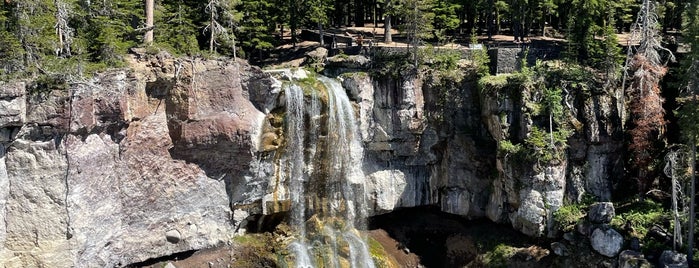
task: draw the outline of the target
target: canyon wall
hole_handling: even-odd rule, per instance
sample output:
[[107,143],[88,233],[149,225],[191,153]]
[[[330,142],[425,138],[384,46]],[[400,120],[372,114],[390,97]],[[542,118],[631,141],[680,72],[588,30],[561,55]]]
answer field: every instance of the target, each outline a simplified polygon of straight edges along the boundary
[[[89,267],[122,266],[169,254],[222,245],[259,215],[288,209],[288,204],[269,211],[267,201],[285,186],[275,188],[274,152],[281,143],[274,129],[274,112],[282,109],[279,80],[244,62],[194,59],[175,59],[165,54],[149,55],[136,53],[129,59],[130,68],[107,71],[94,77],[63,82],[12,81],[0,83],[0,265],[8,267]],[[521,163],[498,153],[498,142],[508,137],[527,136],[533,123],[524,106],[509,95],[483,94],[473,74],[458,83],[436,84],[429,73],[408,72],[398,76],[373,76],[360,69],[343,69],[339,77],[356,109],[363,144],[368,203],[372,214],[382,214],[402,206],[437,205],[445,212],[511,224],[515,229],[532,236],[552,235],[552,212],[566,200],[579,200],[585,192],[608,201],[621,170],[621,146],[615,137],[616,121],[612,97],[606,92],[570,93],[573,115],[582,125],[570,138],[565,159],[554,163]]]

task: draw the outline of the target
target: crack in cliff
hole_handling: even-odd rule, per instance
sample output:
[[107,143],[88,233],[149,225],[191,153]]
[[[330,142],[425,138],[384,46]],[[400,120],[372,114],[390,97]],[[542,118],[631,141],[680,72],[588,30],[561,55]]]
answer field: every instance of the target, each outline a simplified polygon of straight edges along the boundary
[[71,129],[72,118],[73,114],[73,104],[74,92],[69,86],[68,115],[68,119],[67,130],[65,136],[62,140],[65,155],[66,163],[66,167],[64,179],[65,191],[64,204],[65,208],[66,220],[66,240],[72,239],[73,235],[73,229],[71,225],[71,218],[69,208],[69,194],[70,192],[69,177],[71,165],[70,158],[68,154],[68,144],[67,140]]

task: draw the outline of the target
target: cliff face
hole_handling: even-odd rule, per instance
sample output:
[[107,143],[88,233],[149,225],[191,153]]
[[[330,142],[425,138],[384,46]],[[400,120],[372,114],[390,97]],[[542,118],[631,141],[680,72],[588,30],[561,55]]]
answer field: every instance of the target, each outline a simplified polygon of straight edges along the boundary
[[[246,194],[231,195],[231,192],[254,193],[257,185],[244,182],[256,145],[256,129],[264,115],[255,105],[264,91],[268,77],[249,65],[214,61],[179,61],[161,55],[132,60],[132,70],[109,71],[90,80],[54,85],[36,85],[31,82],[13,82],[0,85],[0,94],[2,145],[0,167],[0,246],[0,259],[6,267],[67,267],[75,265],[89,267],[119,266],[173,253],[213,246],[229,241],[235,230],[230,202],[247,198]],[[254,94],[248,94],[250,88],[256,89]]]
[[460,83],[435,84],[431,75],[408,74],[398,78],[388,77],[371,77],[363,73],[346,73],[341,76],[344,85],[358,103],[365,146],[365,169],[368,175],[369,198],[373,203],[374,213],[383,213],[398,207],[407,207],[419,205],[438,205],[442,211],[474,218],[486,217],[496,222],[510,223],[514,228],[530,236],[555,236],[553,213],[567,200],[579,202],[585,193],[604,201],[610,200],[617,179],[623,175],[622,156],[623,145],[619,136],[620,123],[613,93],[600,90],[587,90],[584,83],[564,85],[563,101],[569,111],[567,121],[575,126],[566,145],[559,146],[563,157],[554,161],[542,161],[513,157],[499,149],[501,142],[513,140],[522,143],[541,122],[532,107],[541,102],[541,89],[521,87],[498,90],[479,88],[476,81],[468,77]]
[[[282,108],[279,81],[246,63],[209,60],[176,60],[164,55],[135,55],[130,61],[131,69],[108,71],[89,80],[52,84],[21,81],[0,83],[0,224],[0,262],[8,267],[88,267],[119,266],[184,251],[214,246],[228,242],[249,216],[283,209],[269,210],[266,202],[285,188],[275,188],[273,152],[280,142],[271,119]],[[525,116],[527,107],[503,95],[483,95],[474,80],[436,86],[429,75],[411,73],[398,77],[373,77],[361,72],[347,72],[339,76],[357,112],[364,150],[364,164],[368,201],[372,214],[381,214],[403,206],[436,205],[448,213],[509,223],[523,233],[537,237],[550,234],[551,214],[567,198],[578,201],[584,192],[609,200],[615,176],[621,170],[620,145],[613,139],[615,111],[608,93],[570,95],[574,115],[582,126],[571,138],[565,159],[554,164],[526,165],[498,154],[498,142],[508,135],[526,136],[534,122]]]

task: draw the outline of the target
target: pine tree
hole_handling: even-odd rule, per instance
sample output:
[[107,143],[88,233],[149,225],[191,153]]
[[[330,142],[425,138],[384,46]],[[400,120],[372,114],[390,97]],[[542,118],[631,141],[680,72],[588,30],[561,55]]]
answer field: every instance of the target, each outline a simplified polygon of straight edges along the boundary
[[686,12],[687,21],[684,27],[685,33],[686,43],[690,44],[691,50],[685,64],[686,68],[685,78],[687,82],[687,86],[683,103],[683,107],[678,112],[679,124],[682,128],[683,135],[689,144],[691,149],[690,176],[690,187],[689,191],[690,198],[689,219],[688,244],[688,266],[693,267],[694,236],[696,219],[695,220],[696,190],[696,153],[697,137],[699,134],[699,101],[697,97],[699,94],[699,0],[692,0],[687,7]]
[[392,17],[397,11],[395,6],[393,2],[397,0],[382,0],[383,2],[384,16],[384,42],[388,44],[393,43],[391,29],[392,31]]
[[232,42],[230,46],[235,47],[235,42],[233,38],[233,29],[240,17],[236,15],[236,6],[240,4],[240,0],[208,0],[208,3],[205,9],[209,17],[209,21],[205,27],[204,31],[209,33],[209,51],[214,52],[216,45],[220,45],[219,41],[228,43]]
[[137,42],[136,33],[135,29],[139,20],[134,20],[134,18],[142,18],[143,12],[140,0],[116,0],[114,1],[89,1],[86,7],[88,12],[86,28],[82,30],[88,33],[88,48],[91,54],[91,58],[96,61],[99,61],[111,66],[119,66],[123,65],[122,59],[129,48],[134,47]]
[[19,39],[16,34],[16,24],[12,17],[12,11],[15,5],[14,3],[8,2],[0,2],[0,77],[16,74],[24,69],[24,51]]
[[194,55],[200,52],[197,37],[200,33],[199,27],[197,22],[201,20],[199,16],[204,15],[203,8],[197,1],[172,0],[170,1],[165,1],[160,5],[156,7],[154,14],[155,20],[160,22],[158,26],[154,29],[155,43],[166,48],[178,54]]
[[30,72],[35,73],[43,68],[43,62],[48,57],[52,57],[59,48],[55,33],[56,17],[53,11],[54,5],[53,1],[49,0],[28,0],[26,1],[16,1],[13,10],[13,14],[17,27],[15,33],[23,47],[25,59],[24,60],[25,66],[31,69]]
[[329,12],[332,11],[332,2],[328,0],[308,0],[305,4],[308,8],[304,17],[308,18],[311,23],[317,25],[320,37],[319,41],[321,46],[325,46],[324,39],[324,30],[323,25],[329,24]]
[[459,27],[460,21],[457,15],[457,11],[462,7],[460,5],[451,1],[441,0],[434,5],[433,10],[435,14],[434,17],[434,35],[439,43],[443,43],[448,39],[447,33],[452,31]]
[[238,10],[245,11],[237,30],[240,42],[244,50],[252,52],[253,51],[260,53],[264,50],[273,47],[273,39],[270,33],[273,32],[275,20],[272,14],[274,7],[271,2],[264,0],[251,0],[247,1],[243,1]]
[[144,44],[149,45],[153,43],[154,32],[153,34],[154,20],[154,7],[155,5],[154,0],[145,0],[145,25],[146,31],[144,35]]
[[400,4],[397,10],[404,22],[398,27],[405,33],[408,38],[408,50],[413,46],[413,58],[414,64],[417,68],[417,49],[423,40],[433,37],[433,31],[434,13],[431,12],[432,2],[431,0],[426,1],[416,0],[400,0]]

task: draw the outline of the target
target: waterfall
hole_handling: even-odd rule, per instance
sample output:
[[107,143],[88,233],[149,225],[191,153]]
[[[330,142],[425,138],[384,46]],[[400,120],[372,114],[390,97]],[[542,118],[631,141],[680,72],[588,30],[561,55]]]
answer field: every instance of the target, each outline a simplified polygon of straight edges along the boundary
[[290,223],[298,229],[300,236],[299,241],[293,242],[290,246],[297,257],[297,266],[305,268],[312,266],[308,251],[308,247],[305,242],[305,197],[304,182],[305,176],[304,171],[306,167],[303,154],[304,152],[304,102],[303,89],[296,85],[291,85],[285,88],[287,115],[287,132],[289,136],[286,153],[286,168],[281,174],[286,175],[289,185],[289,197],[292,203],[290,217]]
[[[289,83],[284,86],[286,109],[285,122],[286,144],[283,155],[278,161],[280,181],[288,185],[287,195],[290,202],[290,225],[297,230],[299,237],[289,245],[289,249],[295,256],[295,267],[340,267],[339,240],[349,247],[348,261],[351,267],[368,268],[375,267],[365,240],[356,229],[365,227],[365,222],[368,215],[364,186],[365,177],[362,169],[363,151],[354,109],[342,85],[337,80],[325,77],[318,77],[321,88],[307,88],[309,83]],[[318,231],[312,228],[307,230],[306,221],[313,213],[319,217],[318,224],[323,225]],[[323,263],[315,263],[314,260],[322,260]],[[329,221],[324,225],[323,220]]]

